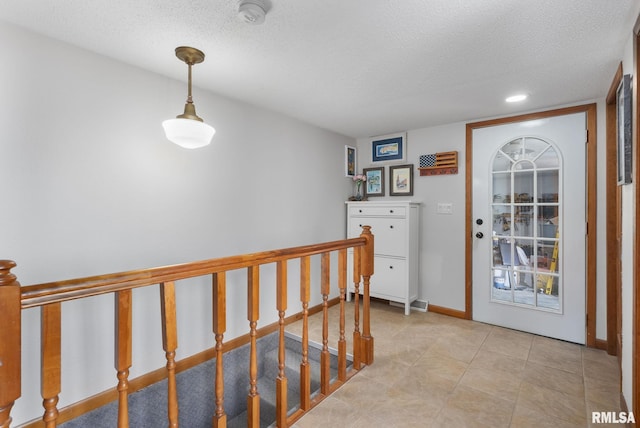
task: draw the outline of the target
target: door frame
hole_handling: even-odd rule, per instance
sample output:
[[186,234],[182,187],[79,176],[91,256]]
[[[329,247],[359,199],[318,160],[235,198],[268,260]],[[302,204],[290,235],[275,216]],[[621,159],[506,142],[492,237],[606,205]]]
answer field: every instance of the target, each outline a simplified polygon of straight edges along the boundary
[[586,113],[587,138],[586,147],[586,222],[586,282],[586,346],[595,347],[596,321],[596,256],[597,179],[596,114],[597,104],[588,104],[545,111],[525,114],[471,123],[466,124],[466,174],[465,181],[466,195],[465,218],[465,318],[472,320],[472,296],[473,292],[472,271],[472,244],[473,240],[472,199],[472,168],[473,130],[480,128],[578,113]]
[[616,93],[623,75],[622,63],[620,63],[612,82],[605,100],[606,106],[606,213],[607,222],[606,231],[607,277],[607,337],[606,350],[609,355],[617,355],[619,366],[621,355],[621,266],[620,260],[621,254],[621,188],[617,182],[617,110]]

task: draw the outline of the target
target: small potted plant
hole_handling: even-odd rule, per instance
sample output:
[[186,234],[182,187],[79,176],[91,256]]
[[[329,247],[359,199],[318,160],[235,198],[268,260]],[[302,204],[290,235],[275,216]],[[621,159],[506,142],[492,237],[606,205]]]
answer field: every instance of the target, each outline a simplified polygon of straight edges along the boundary
[[357,174],[353,176],[353,180],[355,184],[355,192],[354,196],[351,197],[350,200],[355,201],[360,201],[364,200],[363,194],[362,191],[362,186],[363,184],[366,180],[366,176],[363,174]]

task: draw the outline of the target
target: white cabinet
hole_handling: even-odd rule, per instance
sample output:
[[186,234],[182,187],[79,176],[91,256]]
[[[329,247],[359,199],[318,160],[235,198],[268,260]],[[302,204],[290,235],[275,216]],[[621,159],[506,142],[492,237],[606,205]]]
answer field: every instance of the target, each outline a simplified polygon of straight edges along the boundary
[[[358,237],[361,233],[363,225],[369,225],[374,236],[374,274],[371,279],[370,288],[370,296],[405,304],[405,314],[409,315],[411,302],[418,298],[418,262],[419,240],[419,203],[390,201],[372,202],[366,202],[347,202],[347,238]],[[348,286],[349,294],[355,291],[353,283],[352,255],[350,253],[348,273]],[[363,291],[361,283],[360,294]]]

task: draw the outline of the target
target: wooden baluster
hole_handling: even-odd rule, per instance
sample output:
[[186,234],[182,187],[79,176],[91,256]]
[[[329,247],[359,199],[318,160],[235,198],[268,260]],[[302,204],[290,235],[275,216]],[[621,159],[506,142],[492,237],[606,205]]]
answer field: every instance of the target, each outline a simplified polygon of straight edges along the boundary
[[175,299],[175,282],[160,283],[161,299],[161,307],[163,348],[165,352],[167,362],[166,367],[168,374],[168,420],[170,428],[178,428],[178,398],[177,396],[175,351],[178,347],[177,338],[176,304]]
[[11,410],[15,402],[21,395],[21,301],[20,284],[10,270],[16,266],[15,262],[8,260],[0,260],[0,314],[2,314],[2,326],[0,330],[0,385],[3,385],[0,389],[0,428],[9,428],[12,421]]
[[353,344],[353,368],[356,370],[360,370],[361,366],[361,338],[359,322],[360,311],[359,302],[359,290],[361,274],[361,252],[359,247],[354,248],[353,259],[353,270],[354,292],[354,321]]
[[57,405],[61,388],[61,303],[52,303],[41,307],[41,390],[44,410],[43,420],[46,428],[52,428],[56,427],[58,415]]
[[365,237],[367,241],[365,246],[361,247],[362,253],[362,272],[364,288],[363,299],[363,314],[362,361],[368,365],[372,365],[374,358],[374,340],[370,332],[370,278],[374,273],[374,237],[371,233],[370,226],[363,226],[363,230],[361,237]]
[[338,251],[338,284],[340,292],[340,314],[339,329],[338,352],[338,379],[343,382],[346,381],[346,350],[345,327],[345,306],[346,290],[347,250],[343,249]]
[[250,366],[249,370],[250,384],[250,388],[247,400],[247,415],[249,428],[258,428],[260,425],[260,398],[257,387],[257,345],[256,341],[257,333],[257,322],[259,318],[259,266],[252,266],[248,268],[248,317],[250,328]]
[[277,305],[279,320],[279,335],[278,364],[279,372],[276,381],[276,426],[280,428],[287,428],[287,409],[288,405],[287,388],[287,381],[285,369],[285,314],[287,307],[287,260],[277,262],[276,281]]
[[300,273],[301,277],[300,284],[300,299],[302,303],[303,328],[302,329],[302,359],[300,367],[300,407],[303,411],[307,411],[311,408],[310,393],[311,395],[310,380],[310,365],[308,359],[308,308],[310,297],[310,256],[301,257],[300,268]]
[[330,290],[330,253],[322,253],[321,258],[321,286],[323,318],[322,346],[320,367],[321,375],[321,393],[328,396],[330,392],[330,356],[328,344],[328,297]]
[[115,356],[115,368],[117,372],[118,383],[117,387],[119,404],[118,407],[118,428],[129,428],[128,407],[128,393],[129,381],[128,383],[129,370],[132,364],[132,292],[130,289],[114,293],[115,307],[115,327],[116,331]]
[[224,410],[224,382],[223,359],[223,338],[226,331],[226,272],[213,273],[213,329],[216,343],[215,347],[216,359],[215,392],[215,403],[216,407],[212,422],[214,428],[226,428],[227,424],[227,416]]

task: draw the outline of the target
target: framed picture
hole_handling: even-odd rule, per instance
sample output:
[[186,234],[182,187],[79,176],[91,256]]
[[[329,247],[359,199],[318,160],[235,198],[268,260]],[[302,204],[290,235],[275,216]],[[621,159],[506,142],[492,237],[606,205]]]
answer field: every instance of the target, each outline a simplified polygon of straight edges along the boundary
[[398,134],[392,134],[374,138],[372,141],[372,162],[399,161],[406,161],[406,133],[400,133]]
[[367,168],[363,169],[363,173],[366,177],[365,186],[365,196],[385,196],[384,175],[384,167],[376,167],[374,168]]
[[413,164],[408,164],[406,165],[389,166],[389,180],[390,196],[413,196]]
[[348,177],[353,177],[356,173],[356,156],[357,152],[355,147],[347,146],[345,144],[345,175]]
[[622,80],[617,90],[616,96],[617,102],[617,158],[618,184],[620,185],[632,183],[632,145],[631,122],[631,111],[632,107],[631,96],[631,76],[628,74],[623,76]]

